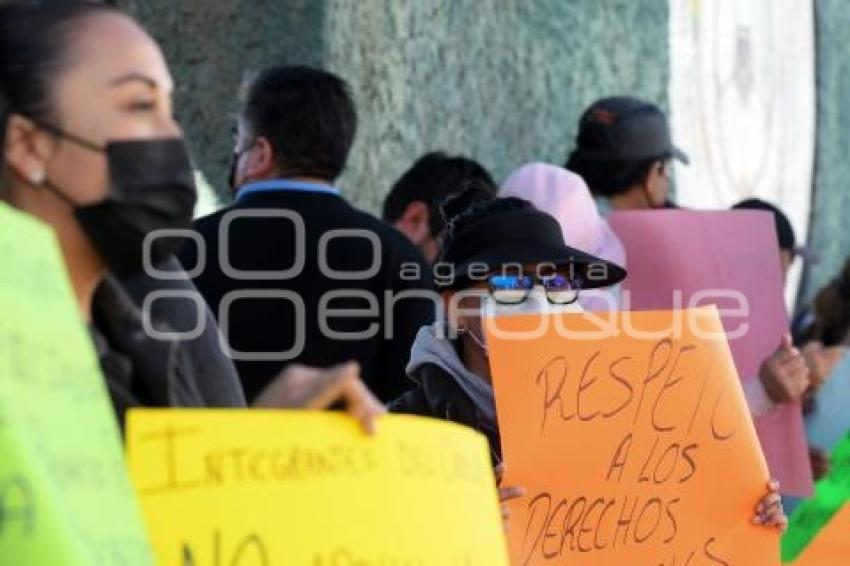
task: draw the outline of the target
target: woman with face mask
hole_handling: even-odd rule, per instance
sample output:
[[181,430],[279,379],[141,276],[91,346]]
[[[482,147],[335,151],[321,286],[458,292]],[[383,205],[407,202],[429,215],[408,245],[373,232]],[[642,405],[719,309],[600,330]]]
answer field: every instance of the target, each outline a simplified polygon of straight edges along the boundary
[[[234,379],[232,365],[198,376],[178,343],[153,339],[144,332],[141,314],[114,277],[128,278],[143,272],[145,237],[156,231],[189,229],[196,195],[189,156],[172,108],[173,81],[158,46],[136,22],[113,7],[81,2],[44,5],[18,4],[0,6],[0,137],[3,157],[0,166],[0,199],[50,226],[55,231],[81,317],[88,323],[119,418],[131,406],[169,406],[244,405],[240,391],[224,381]],[[261,405],[322,407],[343,399],[364,423],[382,410],[359,381],[356,364],[325,371],[293,367],[288,380],[278,379],[258,401]],[[181,239],[159,237],[148,242],[148,258],[154,266],[170,259]],[[209,391],[227,389],[235,392],[213,399]]]

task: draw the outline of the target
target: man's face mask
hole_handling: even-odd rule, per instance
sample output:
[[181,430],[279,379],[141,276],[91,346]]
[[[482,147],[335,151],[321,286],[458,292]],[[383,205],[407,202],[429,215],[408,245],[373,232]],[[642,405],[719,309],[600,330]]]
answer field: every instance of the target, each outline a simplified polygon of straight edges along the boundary
[[253,148],[253,144],[252,144],[240,150],[235,150],[232,155],[228,179],[228,186],[230,189],[232,194],[235,195],[242,183],[238,178],[238,173],[239,163],[242,157]]
[[[197,198],[192,167],[184,141],[181,137],[145,140],[110,141],[104,147],[45,124],[38,125],[58,136],[89,150],[104,153],[107,157],[109,185],[106,197],[100,202],[82,205],[73,201],[67,193],[49,180],[44,180],[44,186],[73,206],[76,219],[112,272],[119,276],[126,276],[143,271],[143,246],[147,235],[160,230],[188,229],[191,225],[192,215]],[[148,257],[155,265],[177,251],[181,240],[173,237],[153,238]]]

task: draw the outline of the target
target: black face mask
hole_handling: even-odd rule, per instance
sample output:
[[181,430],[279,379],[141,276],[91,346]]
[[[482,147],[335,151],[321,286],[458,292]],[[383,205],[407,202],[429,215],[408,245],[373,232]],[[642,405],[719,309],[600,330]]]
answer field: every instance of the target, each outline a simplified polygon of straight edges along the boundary
[[232,154],[230,167],[228,181],[228,185],[234,197],[239,188],[236,184],[238,179],[236,179],[239,160],[243,155],[252,149],[253,144],[238,151],[234,151]]
[[[102,147],[53,127],[40,124],[44,129],[88,149],[105,153],[108,162],[109,190],[105,199],[91,205],[81,205],[72,201],[66,193],[47,180],[44,185],[73,206],[76,219],[112,271],[120,277],[143,272],[143,246],[147,235],[158,230],[188,229],[191,225],[192,215],[197,198],[192,167],[184,141],[180,138],[145,140],[112,141]],[[148,255],[152,263],[157,264],[179,250],[181,239],[172,237],[154,238]]]
[[236,177],[238,162],[240,155],[237,151],[232,154],[231,161],[229,170],[228,183],[228,187],[233,195],[234,193],[235,195],[237,187],[235,186],[236,182]]

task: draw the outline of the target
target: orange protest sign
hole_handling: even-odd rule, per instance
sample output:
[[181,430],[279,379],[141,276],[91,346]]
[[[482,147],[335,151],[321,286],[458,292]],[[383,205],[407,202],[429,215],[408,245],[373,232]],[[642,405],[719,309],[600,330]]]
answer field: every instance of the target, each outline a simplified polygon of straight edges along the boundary
[[486,318],[485,325],[507,475],[504,484],[524,487],[528,495],[512,503],[509,537],[514,566],[546,564],[595,565],[617,564],[663,566],[707,564],[771,565],[779,563],[779,534],[775,530],[751,524],[755,506],[766,493],[768,473],[715,307],[676,311],[608,313],[605,324],[594,315],[572,314]]
[[793,566],[833,566],[850,563],[850,505],[844,505],[839,511],[822,530],[801,555],[793,562]]

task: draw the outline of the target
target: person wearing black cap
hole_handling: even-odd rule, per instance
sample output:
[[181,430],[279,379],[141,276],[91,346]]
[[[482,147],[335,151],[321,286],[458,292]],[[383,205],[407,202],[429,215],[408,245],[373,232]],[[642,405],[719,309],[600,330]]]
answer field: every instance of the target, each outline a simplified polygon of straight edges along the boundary
[[604,215],[613,210],[646,209],[676,207],[668,200],[671,159],[676,159],[687,165],[688,156],[672,143],[667,118],[656,105],[633,97],[618,96],[596,100],[581,116],[575,148],[568,158],[565,167],[583,177],[596,198],[600,213]]
[[789,219],[782,210],[770,203],[756,198],[748,198],[732,206],[732,210],[761,210],[769,212],[773,214],[779,246],[779,250],[783,280],[784,281],[787,277],[788,272],[795,258],[799,256],[804,256],[805,250],[797,246],[795,233]]
[[552,216],[536,209],[530,202],[517,198],[476,201],[472,190],[468,190],[444,204],[443,212],[447,222],[438,266],[452,266],[453,277],[438,280],[446,309],[447,321],[424,327],[418,332],[406,372],[418,385],[390,404],[389,411],[448,419],[474,428],[487,436],[495,464],[501,460],[501,453],[489,364],[480,315],[481,311],[542,312],[576,310],[579,290],[613,285],[624,279],[626,272],[621,267],[567,246],[560,226]]

